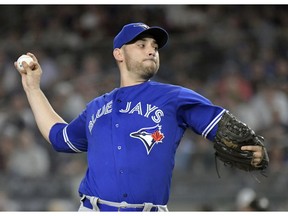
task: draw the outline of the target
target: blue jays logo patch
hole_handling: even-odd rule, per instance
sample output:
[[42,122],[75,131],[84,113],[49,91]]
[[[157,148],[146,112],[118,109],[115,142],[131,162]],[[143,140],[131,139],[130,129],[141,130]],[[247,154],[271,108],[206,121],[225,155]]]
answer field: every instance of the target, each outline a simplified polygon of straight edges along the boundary
[[164,135],[161,131],[162,126],[158,124],[157,125],[152,127],[142,128],[139,130],[135,132],[130,133],[130,137],[140,139],[144,145],[146,149],[147,153],[148,156],[150,152],[155,144],[162,143],[163,138],[164,140]]

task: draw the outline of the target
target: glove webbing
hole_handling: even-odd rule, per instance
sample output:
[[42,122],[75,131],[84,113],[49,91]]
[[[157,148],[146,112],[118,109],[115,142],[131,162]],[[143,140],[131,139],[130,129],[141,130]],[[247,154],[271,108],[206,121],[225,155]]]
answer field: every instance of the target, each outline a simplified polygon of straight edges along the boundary
[[[215,164],[215,168],[219,179],[220,178],[221,178],[218,167],[218,161],[217,163],[218,156],[215,152],[214,156]],[[260,183],[262,182],[254,175],[253,176],[251,172],[250,171],[252,170],[247,170],[259,184]],[[265,177],[269,177],[266,174],[266,170],[260,170],[260,174]],[[233,167],[232,163],[224,162],[224,166],[230,165],[231,169]]]

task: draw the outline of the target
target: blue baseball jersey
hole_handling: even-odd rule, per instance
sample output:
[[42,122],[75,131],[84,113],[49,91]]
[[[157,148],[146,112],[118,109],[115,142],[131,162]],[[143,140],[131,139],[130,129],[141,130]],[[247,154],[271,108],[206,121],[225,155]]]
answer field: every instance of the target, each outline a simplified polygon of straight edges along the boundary
[[79,193],[92,196],[96,196],[102,199],[117,202],[125,201],[129,203],[140,203],[149,202],[160,205],[164,205],[168,203],[176,150],[186,129],[189,128],[198,134],[212,141],[217,131],[217,124],[225,110],[221,107],[214,105],[206,98],[192,90],[179,86],[161,83],[153,81],[148,81],[138,85],[118,88],[91,101],[80,115],[68,124],[58,123],[52,127],[49,136],[53,148],[57,151],[70,153],[87,152],[87,170],[79,188]]

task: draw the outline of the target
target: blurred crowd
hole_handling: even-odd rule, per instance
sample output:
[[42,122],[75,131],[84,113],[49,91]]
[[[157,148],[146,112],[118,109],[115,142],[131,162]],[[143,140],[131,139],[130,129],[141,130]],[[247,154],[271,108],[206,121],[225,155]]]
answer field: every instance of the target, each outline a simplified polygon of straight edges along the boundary
[[[77,192],[79,183],[86,168],[85,154],[66,154],[54,152],[49,144],[43,139],[38,130],[23,90],[20,77],[13,64],[22,53],[33,52],[40,62],[43,72],[41,86],[56,111],[68,122],[78,115],[90,100],[119,86],[119,74],[112,55],[112,44],[114,36],[119,32],[124,24],[132,22],[143,22],[151,26],[156,25],[163,27],[169,32],[170,37],[168,45],[160,50],[160,70],[155,80],[184,86],[200,93],[216,104],[226,108],[264,137],[270,158],[270,165],[266,178],[260,183],[255,183],[255,179],[243,180],[248,174],[223,167],[222,172],[223,177],[219,181],[215,169],[215,163],[212,144],[190,131],[186,132],[179,146],[176,158],[175,174],[171,191],[171,204],[180,201],[193,202],[199,204],[195,208],[188,204],[181,210],[207,210],[201,202],[202,197],[192,190],[214,184],[211,190],[225,190],[227,194],[220,199],[211,197],[210,210],[240,210],[237,206],[237,194],[244,188],[248,187],[265,198],[270,210],[288,210],[288,195],[283,190],[288,184],[287,150],[288,104],[288,7],[284,5],[246,5],[240,6],[226,5],[49,5],[0,5],[0,12],[0,192],[0,211],[63,211],[73,211],[78,209],[79,199]],[[209,200],[207,192],[204,197]],[[193,193],[185,194],[188,190]]]

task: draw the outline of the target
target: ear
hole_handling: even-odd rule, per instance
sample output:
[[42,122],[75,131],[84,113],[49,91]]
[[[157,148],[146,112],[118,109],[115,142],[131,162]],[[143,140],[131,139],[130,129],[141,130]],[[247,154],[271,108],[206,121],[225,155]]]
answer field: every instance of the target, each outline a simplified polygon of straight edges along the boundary
[[123,56],[121,50],[122,49],[117,48],[113,50],[113,55],[116,60],[117,61],[121,61],[119,62],[123,61]]

